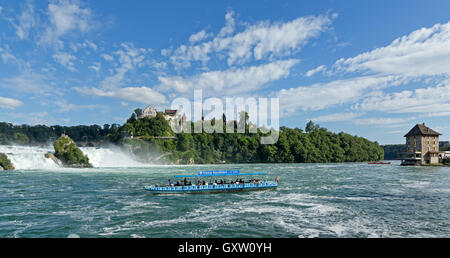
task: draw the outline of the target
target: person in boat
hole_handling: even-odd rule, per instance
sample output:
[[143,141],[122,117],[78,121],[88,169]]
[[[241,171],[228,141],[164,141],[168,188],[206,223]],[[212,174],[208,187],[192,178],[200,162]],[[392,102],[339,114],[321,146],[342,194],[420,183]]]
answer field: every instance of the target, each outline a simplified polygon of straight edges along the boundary
[[168,186],[173,186],[173,183],[170,178],[168,181]]
[[187,184],[187,180],[188,179],[184,178],[184,186],[188,185]]
[[175,185],[176,186],[181,186],[181,185],[178,180]]

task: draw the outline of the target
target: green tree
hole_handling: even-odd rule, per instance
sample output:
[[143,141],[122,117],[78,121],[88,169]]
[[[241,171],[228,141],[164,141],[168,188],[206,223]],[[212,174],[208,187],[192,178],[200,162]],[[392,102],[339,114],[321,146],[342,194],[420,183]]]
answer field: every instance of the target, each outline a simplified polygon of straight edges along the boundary
[[20,133],[14,133],[14,137],[13,138],[15,143],[19,144],[24,145],[28,143],[29,143],[29,139],[26,134]]
[[177,150],[182,151],[182,152],[191,150],[193,146],[193,138],[191,134],[189,133],[181,133],[177,135]]
[[313,121],[309,121],[306,126],[305,131],[305,132],[309,133],[319,129],[320,127],[320,126],[315,124]]
[[142,116],[143,114],[143,110],[140,108],[138,108],[134,110],[134,112],[137,117],[138,118]]

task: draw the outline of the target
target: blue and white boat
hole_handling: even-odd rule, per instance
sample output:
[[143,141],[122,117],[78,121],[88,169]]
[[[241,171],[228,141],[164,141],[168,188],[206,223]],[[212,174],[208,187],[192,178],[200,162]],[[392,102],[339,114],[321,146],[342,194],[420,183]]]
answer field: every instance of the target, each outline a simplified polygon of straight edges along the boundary
[[[278,188],[278,177],[273,181],[269,181],[257,179],[253,179],[257,176],[267,175],[267,173],[242,173],[238,170],[228,170],[224,171],[201,171],[196,175],[176,175],[175,178],[185,178],[180,185],[175,185],[170,183],[163,186],[155,185],[143,187],[146,190],[156,194],[173,194],[196,193],[218,193],[229,192],[250,191],[274,189]],[[218,180],[218,178],[226,177],[233,176],[239,178],[236,180],[228,183],[222,179]],[[198,179],[197,184],[191,184],[187,181],[189,180]],[[248,176],[252,176],[252,179],[245,180]]]

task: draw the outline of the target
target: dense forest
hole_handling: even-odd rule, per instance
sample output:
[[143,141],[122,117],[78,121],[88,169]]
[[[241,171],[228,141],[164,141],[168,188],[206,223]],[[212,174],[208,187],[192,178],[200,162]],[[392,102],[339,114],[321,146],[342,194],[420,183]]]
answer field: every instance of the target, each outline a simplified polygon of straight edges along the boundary
[[[311,121],[306,125],[305,129],[280,127],[278,141],[272,145],[261,144],[260,139],[265,135],[259,127],[256,133],[249,133],[248,114],[242,115],[239,121],[234,121],[235,132],[239,123],[245,123],[245,133],[185,133],[175,134],[163,116],[158,114],[155,118],[138,118],[143,110],[137,109],[123,125],[104,125],[102,129],[99,125],[66,127],[58,126],[15,126],[5,123],[0,123],[0,143],[14,142],[23,144],[44,143],[58,137],[64,132],[76,142],[89,141],[98,141],[115,144],[131,152],[141,161],[159,161],[167,163],[188,164],[241,163],[311,163],[377,161],[384,158],[383,148],[376,142],[372,142],[364,138],[347,134],[343,132],[333,133]],[[224,114],[222,119],[210,121],[214,125],[221,122],[225,130],[227,122]],[[202,122],[190,123],[192,128]]]
[[440,151],[450,151],[450,144],[447,144],[447,145],[440,147]]
[[53,126],[38,125],[34,126],[24,125],[14,125],[10,123],[0,122],[0,144],[16,143],[19,144],[30,144],[34,145],[41,144],[52,143],[64,132],[72,138],[76,142],[96,142],[104,140],[105,136],[117,130],[121,126],[117,124],[110,125],[106,123],[103,128],[97,125],[86,126],[82,125],[78,126],[61,126],[57,125]]
[[[342,132],[337,134],[329,131],[310,121],[306,126],[304,131],[299,128],[292,129],[285,127],[280,128],[278,141],[272,145],[265,145],[260,143],[260,139],[264,135],[258,127],[257,133],[249,133],[248,114],[241,115],[240,121],[235,121],[234,128],[236,132],[238,124],[245,123],[245,133],[186,133],[174,134],[164,117],[159,115],[155,118],[136,118],[142,112],[138,109],[122,127],[107,136],[110,141],[127,146],[138,155],[142,153],[164,153],[166,161],[173,163],[203,163],[207,164],[214,163],[314,163],[341,162],[354,162],[382,160],[384,156],[383,150],[379,145],[364,138],[350,135]],[[212,120],[210,124],[222,123],[224,132],[227,122],[224,114],[221,120]],[[173,140],[157,139],[165,136],[175,136]],[[191,122],[191,128],[194,129],[195,123]],[[152,157],[144,156],[144,160]]]
[[[396,160],[399,152],[405,152],[406,150],[406,145],[404,144],[394,144],[390,145],[382,145],[382,147],[384,150],[384,159],[389,160]],[[450,144],[442,146],[439,147],[439,151],[450,151]]]
[[399,152],[405,152],[406,148],[406,145],[404,144],[394,144],[390,145],[383,145],[382,147],[384,150],[384,156],[385,160],[396,160]]

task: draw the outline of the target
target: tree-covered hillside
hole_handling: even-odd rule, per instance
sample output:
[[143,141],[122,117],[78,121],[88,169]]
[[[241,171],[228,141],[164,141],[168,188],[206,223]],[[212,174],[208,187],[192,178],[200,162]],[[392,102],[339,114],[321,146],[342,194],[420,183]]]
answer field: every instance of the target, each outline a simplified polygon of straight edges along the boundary
[[[259,127],[255,133],[249,133],[248,114],[243,115],[239,121],[234,121],[235,133],[187,133],[175,134],[170,127],[164,116],[158,115],[154,118],[138,118],[141,110],[137,108],[124,125],[104,125],[103,129],[99,125],[66,127],[60,126],[30,126],[26,125],[16,126],[5,123],[0,123],[0,145],[12,142],[23,144],[46,143],[57,138],[64,133],[77,142],[90,141],[98,141],[107,142],[118,145],[136,155],[137,158],[144,162],[161,162],[181,164],[242,163],[310,163],[345,162],[357,162],[382,160],[384,156],[383,148],[376,143],[361,137],[349,135],[343,132],[335,133],[329,131],[310,121],[304,129],[281,127],[279,132],[279,140],[274,144],[261,144],[261,137],[265,136]],[[212,125],[222,125],[225,132],[227,122],[224,114],[221,120],[211,120]],[[237,125],[244,125],[245,133],[237,133]],[[191,129],[202,124],[202,120],[195,123],[190,122]]]
[[406,150],[406,145],[404,144],[394,144],[390,145],[384,145],[382,146],[384,150],[384,158],[387,160],[396,160],[399,152],[405,152]]
[[[375,161],[382,160],[384,156],[384,151],[379,145],[364,138],[350,135],[342,132],[337,134],[310,122],[306,126],[305,131],[299,128],[292,129],[285,127],[280,128],[278,141],[272,145],[265,145],[260,143],[261,137],[265,135],[258,128],[257,133],[249,133],[248,115],[245,116],[245,133],[189,133],[173,134],[167,122],[163,117],[137,119],[134,113],[127,122],[116,131],[108,136],[114,142],[124,144],[138,156],[150,158],[149,156],[142,156],[142,149],[147,153],[164,153],[165,160],[174,163],[201,163],[266,163],[314,163]],[[221,120],[214,120],[211,124],[220,123],[226,128],[226,119],[225,114]],[[157,138],[159,136],[173,136],[177,138],[166,140]],[[243,123],[243,117],[235,125],[235,131],[238,123]],[[194,123],[191,123],[191,128],[194,128]],[[135,138],[131,139],[131,135]]]

